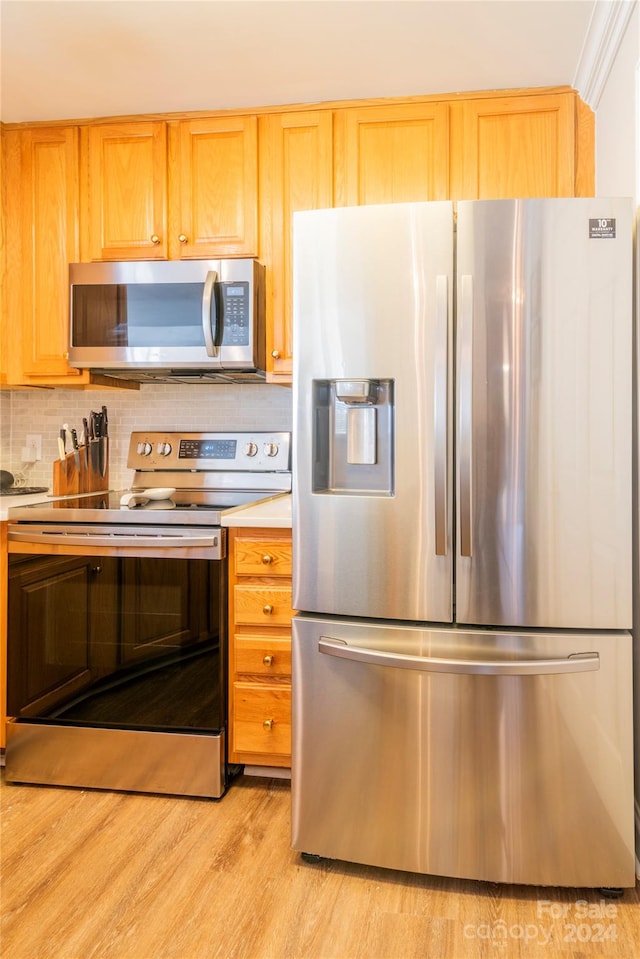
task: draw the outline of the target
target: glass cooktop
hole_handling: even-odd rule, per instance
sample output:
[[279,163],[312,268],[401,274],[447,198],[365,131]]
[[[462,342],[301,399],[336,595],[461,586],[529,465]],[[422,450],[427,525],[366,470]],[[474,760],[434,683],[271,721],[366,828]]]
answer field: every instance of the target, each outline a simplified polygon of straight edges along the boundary
[[76,523],[104,522],[123,523],[147,523],[177,525],[218,525],[223,511],[238,506],[260,501],[272,497],[274,492],[226,490],[201,492],[190,490],[183,492],[177,490],[169,500],[144,500],[143,493],[139,494],[142,501],[126,506],[121,506],[121,500],[130,490],[99,492],[10,508],[8,516],[10,522],[53,522]]

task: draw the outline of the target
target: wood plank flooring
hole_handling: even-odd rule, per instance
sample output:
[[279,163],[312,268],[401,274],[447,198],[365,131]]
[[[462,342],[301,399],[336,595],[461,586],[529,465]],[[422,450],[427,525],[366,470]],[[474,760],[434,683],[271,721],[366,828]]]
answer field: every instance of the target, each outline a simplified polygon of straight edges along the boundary
[[1,959],[452,959],[550,957],[635,959],[640,953],[640,889],[627,890],[621,900],[603,900],[597,891],[506,886],[422,876],[336,862],[308,865],[289,847],[290,789],[288,781],[240,777],[220,802],[67,789],[2,784],[1,803],[2,824]]

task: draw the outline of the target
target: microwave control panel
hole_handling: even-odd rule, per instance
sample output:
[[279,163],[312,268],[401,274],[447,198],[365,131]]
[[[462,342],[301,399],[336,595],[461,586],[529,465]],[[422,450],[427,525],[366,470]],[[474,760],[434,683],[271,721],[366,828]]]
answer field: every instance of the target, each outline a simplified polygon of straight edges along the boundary
[[229,281],[220,283],[222,306],[223,328],[223,336],[222,343],[226,346],[243,346],[249,344],[249,334],[251,326],[251,314],[250,287],[248,282],[236,281]]

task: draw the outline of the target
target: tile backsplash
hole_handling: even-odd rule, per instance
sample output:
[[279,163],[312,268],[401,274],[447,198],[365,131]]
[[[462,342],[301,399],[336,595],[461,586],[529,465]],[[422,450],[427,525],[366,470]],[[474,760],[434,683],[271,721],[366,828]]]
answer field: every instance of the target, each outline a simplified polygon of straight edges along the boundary
[[[138,390],[75,391],[62,389],[0,392],[0,468],[9,471],[26,485],[52,486],[52,463],[58,457],[57,440],[63,422],[81,432],[82,418],[106,404],[109,414],[110,454],[110,487],[115,490],[130,487],[132,474],[126,465],[130,433],[134,430],[292,430],[292,394],[289,388],[264,384],[196,386],[163,384],[153,385],[145,384]],[[42,461],[24,465],[22,453],[28,433],[42,436]]]

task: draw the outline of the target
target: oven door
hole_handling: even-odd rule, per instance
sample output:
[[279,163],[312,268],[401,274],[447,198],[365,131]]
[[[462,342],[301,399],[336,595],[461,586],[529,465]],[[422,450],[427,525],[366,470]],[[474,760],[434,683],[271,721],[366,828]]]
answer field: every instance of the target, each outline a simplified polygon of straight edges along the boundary
[[10,781],[42,782],[190,795],[221,796],[226,784],[226,679],[227,671],[225,530],[125,528],[116,533],[112,528],[56,527],[45,524],[16,524],[9,527],[8,660],[8,712],[7,777]]

